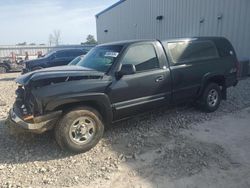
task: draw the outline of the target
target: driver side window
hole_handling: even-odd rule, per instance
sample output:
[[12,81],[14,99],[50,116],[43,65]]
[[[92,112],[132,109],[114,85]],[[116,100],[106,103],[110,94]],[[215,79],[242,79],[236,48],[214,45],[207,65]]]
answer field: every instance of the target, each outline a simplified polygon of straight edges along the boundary
[[136,71],[137,72],[141,72],[159,68],[159,62],[153,45],[149,44],[141,44],[143,45],[138,45],[130,47],[127,52],[122,61],[122,64],[131,64],[135,65]]
[[66,58],[68,55],[66,51],[60,51],[56,53],[56,58]]
[[52,53],[49,57],[50,60],[54,60],[56,57],[56,53]]

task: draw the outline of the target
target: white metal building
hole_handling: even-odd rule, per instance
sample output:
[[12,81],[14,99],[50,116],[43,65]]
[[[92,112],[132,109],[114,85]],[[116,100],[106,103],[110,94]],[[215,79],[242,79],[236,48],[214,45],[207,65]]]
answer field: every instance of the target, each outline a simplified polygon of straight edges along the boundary
[[108,8],[96,15],[97,33],[98,42],[101,43],[134,39],[164,39],[180,37],[203,36],[226,36],[233,44],[239,57],[250,57],[250,0],[120,0],[119,2]]

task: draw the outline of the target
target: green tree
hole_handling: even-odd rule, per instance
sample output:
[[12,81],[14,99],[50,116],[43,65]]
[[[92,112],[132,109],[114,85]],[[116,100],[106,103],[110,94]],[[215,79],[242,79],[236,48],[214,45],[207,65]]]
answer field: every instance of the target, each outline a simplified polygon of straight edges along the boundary
[[97,44],[97,42],[93,35],[91,35],[89,34],[86,39],[85,45],[86,44]]

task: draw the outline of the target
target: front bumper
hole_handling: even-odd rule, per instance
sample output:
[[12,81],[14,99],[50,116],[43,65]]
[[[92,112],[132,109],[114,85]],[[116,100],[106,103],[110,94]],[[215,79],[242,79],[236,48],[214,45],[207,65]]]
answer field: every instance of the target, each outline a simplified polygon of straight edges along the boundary
[[12,126],[17,126],[18,128],[22,128],[30,132],[38,133],[42,133],[53,128],[55,124],[56,124],[62,113],[61,111],[54,112],[43,116],[35,117],[33,121],[35,122],[33,123],[29,123],[25,121],[20,117],[19,118],[18,113],[16,113],[14,108],[10,110],[8,119],[7,120],[8,124]]

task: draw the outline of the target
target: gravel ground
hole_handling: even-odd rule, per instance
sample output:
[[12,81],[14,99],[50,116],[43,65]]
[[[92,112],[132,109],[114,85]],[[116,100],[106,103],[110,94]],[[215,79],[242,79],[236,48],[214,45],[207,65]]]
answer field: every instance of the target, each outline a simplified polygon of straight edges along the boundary
[[233,167],[233,163],[228,153],[220,145],[194,140],[182,134],[181,130],[191,129],[201,122],[209,121],[215,118],[219,118],[226,114],[234,113],[246,107],[250,106],[250,79],[242,80],[236,88],[229,88],[228,101],[223,101],[218,111],[214,113],[210,114],[203,113],[190,106],[181,106],[170,110],[162,109],[122,122],[116,124],[110,129],[106,131],[104,137],[98,145],[90,151],[84,154],[74,155],[61,151],[55,142],[53,132],[49,132],[41,135],[36,135],[28,133],[10,134],[4,123],[8,112],[14,102],[16,85],[13,80],[19,75],[15,73],[13,74],[4,74],[0,75],[0,172],[0,187],[18,187],[37,186],[41,187],[62,186],[76,186],[104,187],[108,185],[110,179],[115,175],[127,168],[129,169],[126,174],[127,177],[136,177],[146,178],[150,175],[157,175],[157,171],[166,174],[166,178],[173,179],[177,179],[191,176],[200,173],[203,169],[216,168],[226,171]]

